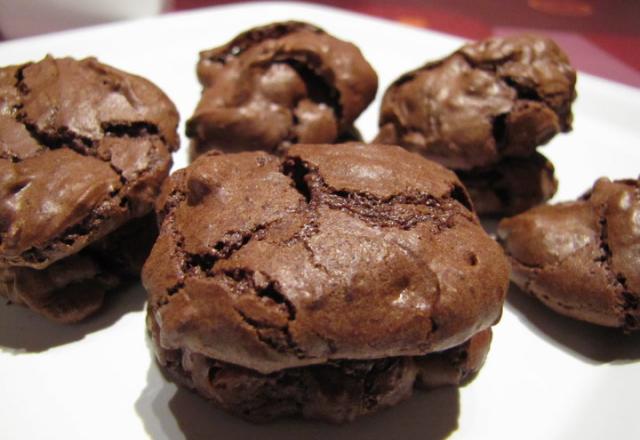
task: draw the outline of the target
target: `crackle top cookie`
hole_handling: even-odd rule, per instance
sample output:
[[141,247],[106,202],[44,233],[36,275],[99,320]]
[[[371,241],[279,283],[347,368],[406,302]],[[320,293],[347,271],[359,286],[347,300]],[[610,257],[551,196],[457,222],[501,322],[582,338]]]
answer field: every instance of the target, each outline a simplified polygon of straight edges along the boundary
[[264,150],[281,154],[293,143],[333,143],[360,137],[352,126],[355,120],[374,99],[377,88],[377,75],[355,45],[341,40],[310,24],[290,21],[254,28],[240,34],[225,45],[201,52],[197,69],[198,77],[203,86],[202,97],[193,115],[187,122],[187,135],[192,138],[191,157],[212,149],[228,152],[251,150]]
[[171,165],[171,153],[180,146],[177,134],[178,115],[175,107],[163,92],[147,80],[100,63],[95,58],[79,59],[46,57],[42,61],[0,68],[0,266],[24,266],[42,269],[100,239],[132,218],[140,217],[149,212]]
[[264,373],[288,368],[323,363],[333,359],[367,359],[409,355],[420,355],[457,346],[499,319],[508,282],[508,264],[499,246],[483,231],[462,185],[451,171],[398,147],[352,143],[340,145],[295,145],[282,159],[260,151],[223,155],[208,153],[170,177],[156,206],[162,223],[160,235],[143,270],[143,282],[149,294],[149,317],[158,328],[156,337],[164,350],[180,349]]
[[527,157],[558,133],[570,131],[572,120],[571,105],[575,98],[576,73],[565,54],[552,39],[530,35],[496,37],[466,45],[447,57],[427,64],[401,76],[387,90],[383,98],[379,123],[381,129],[375,141],[400,145],[456,170],[465,170],[492,165],[509,156]]

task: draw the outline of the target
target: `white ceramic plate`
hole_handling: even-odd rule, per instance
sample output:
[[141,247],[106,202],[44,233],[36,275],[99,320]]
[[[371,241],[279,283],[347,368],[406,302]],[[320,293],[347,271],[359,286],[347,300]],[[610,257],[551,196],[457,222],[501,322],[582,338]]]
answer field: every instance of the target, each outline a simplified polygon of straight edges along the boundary
[[[486,365],[475,380],[462,389],[448,388],[429,393],[416,392],[413,398],[394,408],[340,427],[296,420],[255,426],[223,413],[196,396],[167,381],[158,370],[145,339],[144,292],[139,286],[111,295],[105,310],[85,323],[73,326],[57,326],[19,307],[0,305],[0,439],[166,439],[235,438],[428,439],[598,439],[640,438],[640,335],[627,336],[557,316],[515,290],[510,293],[501,323],[495,327],[494,340]],[[278,20],[299,19],[314,22],[336,36],[355,42],[379,73],[381,92],[401,73],[452,51],[462,43],[461,39],[324,7],[301,4],[259,3],[208,9],[98,27],[0,44],[0,65],[5,65],[40,59],[47,53],[79,57],[92,55],[119,68],[145,76],[160,86],[176,103],[184,121],[192,113],[201,92],[194,73],[198,51],[224,43],[244,29]],[[558,136],[543,151],[554,162],[561,185],[555,200],[573,198],[587,189],[598,176],[637,177],[640,163],[640,91],[586,75],[579,76],[579,97],[574,107],[575,127],[571,134]],[[357,122],[367,140],[375,135],[379,98]],[[186,165],[186,147],[176,157],[176,168]]]

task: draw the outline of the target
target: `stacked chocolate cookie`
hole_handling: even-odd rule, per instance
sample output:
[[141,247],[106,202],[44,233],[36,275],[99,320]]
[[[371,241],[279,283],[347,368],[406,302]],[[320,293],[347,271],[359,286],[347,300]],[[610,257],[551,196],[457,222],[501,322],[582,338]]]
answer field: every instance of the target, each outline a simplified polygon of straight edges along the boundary
[[148,81],[105,65],[92,58],[81,60],[47,57],[39,62],[0,68],[0,294],[13,302],[24,305],[52,319],[63,322],[77,321],[96,311],[102,303],[105,292],[128,278],[137,277],[141,266],[155,238],[157,229],[151,212],[154,201],[171,166],[171,153],[180,145],[177,133],[178,114],[173,104],[160,90]]
[[557,185],[552,164],[535,149],[559,133],[571,130],[571,105],[575,97],[576,74],[567,57],[551,39],[524,35],[515,37],[495,38],[466,45],[446,58],[429,63],[398,78],[386,91],[381,108],[380,131],[374,142],[400,145],[453,169],[466,186],[479,215],[503,216],[516,213],[547,200],[555,193]]
[[159,361],[175,378],[226,409],[252,420],[263,420],[292,414],[341,422],[392,405],[409,396],[415,384],[422,387],[461,383],[481,366],[490,344],[490,327],[499,320],[508,283],[508,265],[500,246],[484,232],[460,181],[447,169],[399,147],[351,143],[336,145],[293,145],[281,159],[261,151],[231,154],[207,153],[170,177],[157,204],[161,233],[143,269],[143,283],[149,294],[148,325]]
[[211,149],[228,152],[248,150],[262,150],[281,154],[295,143],[333,143],[360,138],[352,123],[374,98],[377,90],[377,75],[355,45],[337,39],[311,24],[291,21],[255,28],[242,33],[223,46],[201,52],[197,69],[198,77],[204,88],[201,99],[193,115],[187,122],[187,136],[191,138],[191,159]]

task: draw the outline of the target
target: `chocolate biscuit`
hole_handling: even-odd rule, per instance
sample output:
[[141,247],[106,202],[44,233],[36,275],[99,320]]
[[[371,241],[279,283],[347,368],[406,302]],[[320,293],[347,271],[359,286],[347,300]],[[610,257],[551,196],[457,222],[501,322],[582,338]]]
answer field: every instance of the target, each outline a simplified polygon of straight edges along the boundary
[[[37,297],[64,296],[62,286],[91,278],[101,272],[84,250],[96,243],[111,243],[109,235],[129,222],[147,215],[171,166],[171,152],[178,148],[179,140],[176,132],[178,117],[175,107],[162,91],[146,80],[100,63],[94,58],[79,60],[48,57],[40,61],[0,69],[0,264],[5,288],[9,279],[18,284],[0,292],[17,302],[32,304],[25,297]],[[86,316],[88,308],[83,297],[75,302],[83,309],[47,313],[59,320],[67,321]],[[98,284],[111,285],[110,281],[93,280],[83,295],[93,296],[93,286]],[[27,292],[20,286],[28,286],[31,291]],[[139,246],[133,239],[131,247]],[[38,309],[47,314],[40,304]],[[85,301],[95,305],[96,301]]]
[[572,119],[571,105],[576,96],[575,90],[576,74],[562,50],[551,39],[527,35],[500,38],[492,38],[464,46],[446,58],[429,63],[398,78],[387,90],[383,98],[379,123],[380,131],[375,141],[399,145],[423,155],[455,170],[466,170],[493,165],[506,157],[527,157],[558,133],[570,131]]
[[454,170],[467,187],[479,215],[497,217],[516,214],[551,198],[557,187],[552,164],[536,152],[536,148],[546,143],[558,133],[571,130],[572,117],[571,106],[576,96],[575,90],[576,74],[567,57],[553,41],[547,38],[523,35],[503,38],[492,38],[464,46],[446,58],[429,63],[402,76],[389,87],[384,96],[380,116],[380,131],[374,142],[397,144],[437,161]]
[[[397,147],[352,143],[337,145],[293,145],[282,159],[260,151],[223,155],[207,153],[169,178],[156,205],[162,231],[143,269],[143,283],[149,294],[148,323],[160,363],[197,391],[223,407],[249,417],[266,418],[294,414],[339,421],[394,403],[409,395],[415,381],[426,386],[461,381],[467,373],[427,374],[439,365],[457,365],[446,354],[443,361],[424,362],[418,358],[462,345],[498,321],[508,282],[508,264],[499,246],[483,231],[458,178],[443,167]],[[300,388],[325,372],[352,389],[337,400],[322,394],[311,384],[307,394]],[[373,395],[376,405],[350,408],[370,371],[379,371],[384,383]],[[471,356],[478,368],[484,358],[481,347]],[[278,391],[275,383],[302,380]],[[486,335],[475,345],[488,347]],[[299,401],[318,398],[318,406]]]
[[512,262],[511,278],[522,290],[531,294],[553,310],[566,316],[604,326],[621,328],[630,331],[640,329],[640,272],[638,262],[640,251],[640,229],[637,224],[640,217],[640,185],[638,180],[622,180],[612,181],[603,177],[594,184],[593,189],[576,201],[540,206],[512,218],[503,220],[499,225],[498,234]]
[[198,77],[203,87],[202,97],[193,115],[187,122],[187,136],[192,139],[191,158],[212,149],[230,152],[258,149],[281,153],[294,143],[334,143],[349,137],[353,130],[354,121],[373,99],[377,89],[377,76],[356,46],[333,37],[321,29],[305,23],[291,21],[254,28],[241,34],[223,46],[201,52],[197,69]]

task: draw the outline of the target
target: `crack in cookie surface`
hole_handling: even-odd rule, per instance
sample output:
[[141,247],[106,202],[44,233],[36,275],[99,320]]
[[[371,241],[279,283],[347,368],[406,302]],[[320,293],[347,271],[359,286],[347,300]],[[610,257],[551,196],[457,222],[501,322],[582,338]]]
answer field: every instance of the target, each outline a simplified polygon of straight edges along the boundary
[[311,209],[317,211],[319,206],[326,206],[332,209],[345,211],[370,225],[382,227],[394,227],[402,229],[410,229],[421,223],[433,223],[437,229],[444,227],[451,227],[455,215],[462,215],[474,222],[473,211],[470,200],[460,185],[454,185],[448,195],[442,198],[438,198],[430,194],[416,192],[395,194],[383,198],[367,192],[344,189],[337,189],[328,185],[318,170],[310,164],[299,157],[289,156],[284,159],[281,169],[283,173],[291,178],[297,191],[302,195]]

